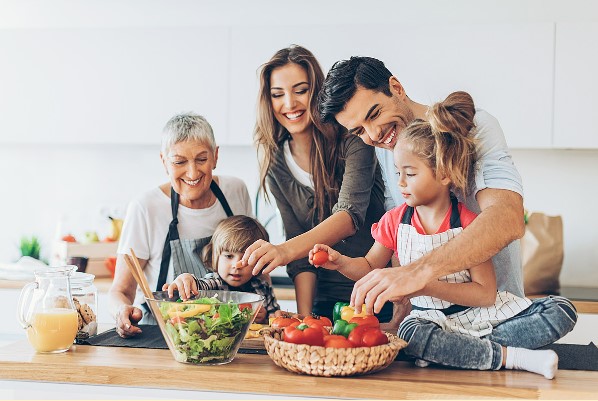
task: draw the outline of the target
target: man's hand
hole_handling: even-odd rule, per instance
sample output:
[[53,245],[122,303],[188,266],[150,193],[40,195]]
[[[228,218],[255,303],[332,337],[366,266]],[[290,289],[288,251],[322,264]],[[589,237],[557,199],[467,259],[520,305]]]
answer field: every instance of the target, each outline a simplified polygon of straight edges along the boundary
[[379,313],[385,302],[389,301],[394,302],[398,302],[402,301],[403,297],[409,296],[423,289],[427,283],[431,278],[426,276],[423,269],[409,265],[398,268],[386,268],[373,270],[357,282],[354,287],[351,297],[350,304],[359,311],[364,303],[368,314]]

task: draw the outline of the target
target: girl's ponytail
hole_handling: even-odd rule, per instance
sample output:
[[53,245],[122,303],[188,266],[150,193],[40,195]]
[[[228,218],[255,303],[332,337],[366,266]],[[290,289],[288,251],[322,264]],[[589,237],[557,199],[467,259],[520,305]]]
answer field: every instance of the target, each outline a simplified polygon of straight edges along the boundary
[[465,194],[467,192],[468,182],[471,167],[475,158],[475,143],[473,136],[475,109],[473,99],[468,93],[460,91],[452,93],[442,102],[434,104],[428,112],[428,119],[435,142],[436,174],[440,174],[450,178],[455,188]]

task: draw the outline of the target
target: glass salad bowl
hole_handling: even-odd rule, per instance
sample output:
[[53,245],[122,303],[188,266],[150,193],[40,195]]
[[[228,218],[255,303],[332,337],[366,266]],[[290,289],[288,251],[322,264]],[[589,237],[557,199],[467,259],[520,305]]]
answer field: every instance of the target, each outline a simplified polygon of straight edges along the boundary
[[179,362],[203,365],[216,365],[229,363],[233,360],[258,310],[263,302],[263,297],[254,293],[223,291],[200,291],[198,295],[189,300],[183,302],[179,299],[176,290],[173,298],[169,298],[166,291],[152,293],[153,298],[146,298],[170,350],[175,359]]

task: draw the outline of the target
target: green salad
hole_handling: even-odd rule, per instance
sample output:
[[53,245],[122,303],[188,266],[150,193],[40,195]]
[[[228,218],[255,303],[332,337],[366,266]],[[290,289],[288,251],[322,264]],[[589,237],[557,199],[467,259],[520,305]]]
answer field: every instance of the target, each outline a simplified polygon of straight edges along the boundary
[[211,298],[200,298],[195,300],[183,302],[164,302],[160,304],[160,310],[165,326],[165,330],[177,351],[176,359],[181,362],[198,363],[196,364],[225,362],[229,361],[232,353],[243,339],[246,329],[251,322],[253,311],[250,304],[221,303],[216,297]]

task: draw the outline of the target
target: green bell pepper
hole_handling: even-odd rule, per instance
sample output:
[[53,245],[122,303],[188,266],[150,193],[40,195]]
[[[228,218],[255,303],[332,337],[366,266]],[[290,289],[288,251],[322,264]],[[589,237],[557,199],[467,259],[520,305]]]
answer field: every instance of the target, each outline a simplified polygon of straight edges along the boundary
[[341,336],[347,337],[355,327],[359,326],[358,325],[357,323],[350,323],[344,320],[340,319],[335,322],[333,327],[332,334],[343,335]]
[[335,322],[340,319],[341,319],[341,309],[344,307],[349,305],[349,303],[347,302],[336,302],[333,309],[333,322]]

